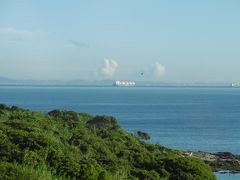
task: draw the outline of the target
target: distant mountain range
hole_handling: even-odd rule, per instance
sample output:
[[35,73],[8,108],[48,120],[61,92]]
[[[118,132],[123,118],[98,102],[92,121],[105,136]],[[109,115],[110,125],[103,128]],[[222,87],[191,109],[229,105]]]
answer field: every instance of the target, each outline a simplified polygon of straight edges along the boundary
[[26,80],[20,80],[12,79],[4,77],[0,77],[0,85],[88,85],[105,86],[109,86],[113,84],[113,80],[109,80],[91,81],[83,80],[79,79],[66,81],[54,80],[30,80],[32,79]]
[[[98,80],[94,81],[84,80],[79,79],[66,81],[54,80],[18,80],[5,77],[0,77],[0,85],[49,85],[53,86],[57,85],[68,86],[112,86],[114,82],[114,80],[108,80],[110,79],[102,80]],[[230,86],[230,83],[170,83],[155,81],[136,81],[136,86],[187,86],[185,87],[192,86]]]

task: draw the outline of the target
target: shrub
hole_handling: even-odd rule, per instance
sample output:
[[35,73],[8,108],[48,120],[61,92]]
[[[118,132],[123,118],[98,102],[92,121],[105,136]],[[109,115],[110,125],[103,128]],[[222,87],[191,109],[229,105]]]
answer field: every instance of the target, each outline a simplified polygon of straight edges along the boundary
[[209,166],[205,165],[202,161],[192,158],[182,157],[177,157],[179,158],[171,159],[166,159],[164,162],[165,168],[169,173],[170,171],[170,175],[169,179],[176,180],[186,179],[187,180],[201,180],[203,179],[208,180],[212,180],[216,179],[214,175],[212,174],[211,169]]
[[97,128],[102,128],[111,130],[111,129],[115,130],[113,129],[118,129],[119,127],[119,126],[115,118],[110,116],[98,116],[94,117],[91,121],[90,119],[87,123],[87,126],[92,129],[96,128],[99,129]]
[[41,169],[41,168],[38,170],[28,166],[23,166],[19,164],[16,163],[0,162],[0,179],[5,180],[44,180],[50,180],[55,179],[51,172],[46,170],[47,169]]
[[150,139],[150,135],[148,133],[141,131],[137,131],[137,134],[140,139],[145,140],[149,140]]

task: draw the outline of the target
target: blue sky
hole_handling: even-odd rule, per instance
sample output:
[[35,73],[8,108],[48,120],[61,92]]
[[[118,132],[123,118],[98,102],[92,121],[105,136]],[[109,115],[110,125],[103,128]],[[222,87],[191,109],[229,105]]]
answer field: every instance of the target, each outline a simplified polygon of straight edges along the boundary
[[[60,0],[56,1],[42,0],[0,0],[0,76],[18,79],[56,79],[60,80],[81,79],[91,80],[106,79],[123,79],[146,80],[169,82],[225,82],[240,81],[240,0],[203,0],[199,1],[185,0],[130,0],[100,0],[91,0],[87,1],[79,0]],[[144,75],[139,74],[144,71]]]

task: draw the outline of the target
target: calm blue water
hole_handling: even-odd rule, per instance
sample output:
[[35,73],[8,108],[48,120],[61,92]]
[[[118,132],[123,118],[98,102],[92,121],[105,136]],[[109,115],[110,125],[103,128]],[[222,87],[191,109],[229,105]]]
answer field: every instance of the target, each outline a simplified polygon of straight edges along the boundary
[[[213,152],[220,151],[229,151],[240,155],[240,89],[236,88],[194,88],[138,87],[128,88],[106,87],[14,87],[0,86],[0,103],[5,103],[11,105],[16,105],[38,111],[46,112],[53,109],[66,109],[97,114],[104,114],[116,116],[122,127],[131,132],[135,132],[139,129],[149,133],[152,137],[151,141],[160,143],[168,147],[189,150],[197,150]],[[220,175],[219,178],[224,179],[229,179],[229,175]]]

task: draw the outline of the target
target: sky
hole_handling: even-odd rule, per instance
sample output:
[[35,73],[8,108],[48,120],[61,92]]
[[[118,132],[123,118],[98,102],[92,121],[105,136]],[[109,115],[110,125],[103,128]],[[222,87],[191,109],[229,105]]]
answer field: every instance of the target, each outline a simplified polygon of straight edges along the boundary
[[100,0],[70,0],[40,0],[0,0],[0,76],[16,79],[51,80],[67,80],[78,79],[91,80],[114,79],[127,79],[134,80],[185,83],[220,83],[240,81],[240,0],[203,0],[199,1],[187,0]]

